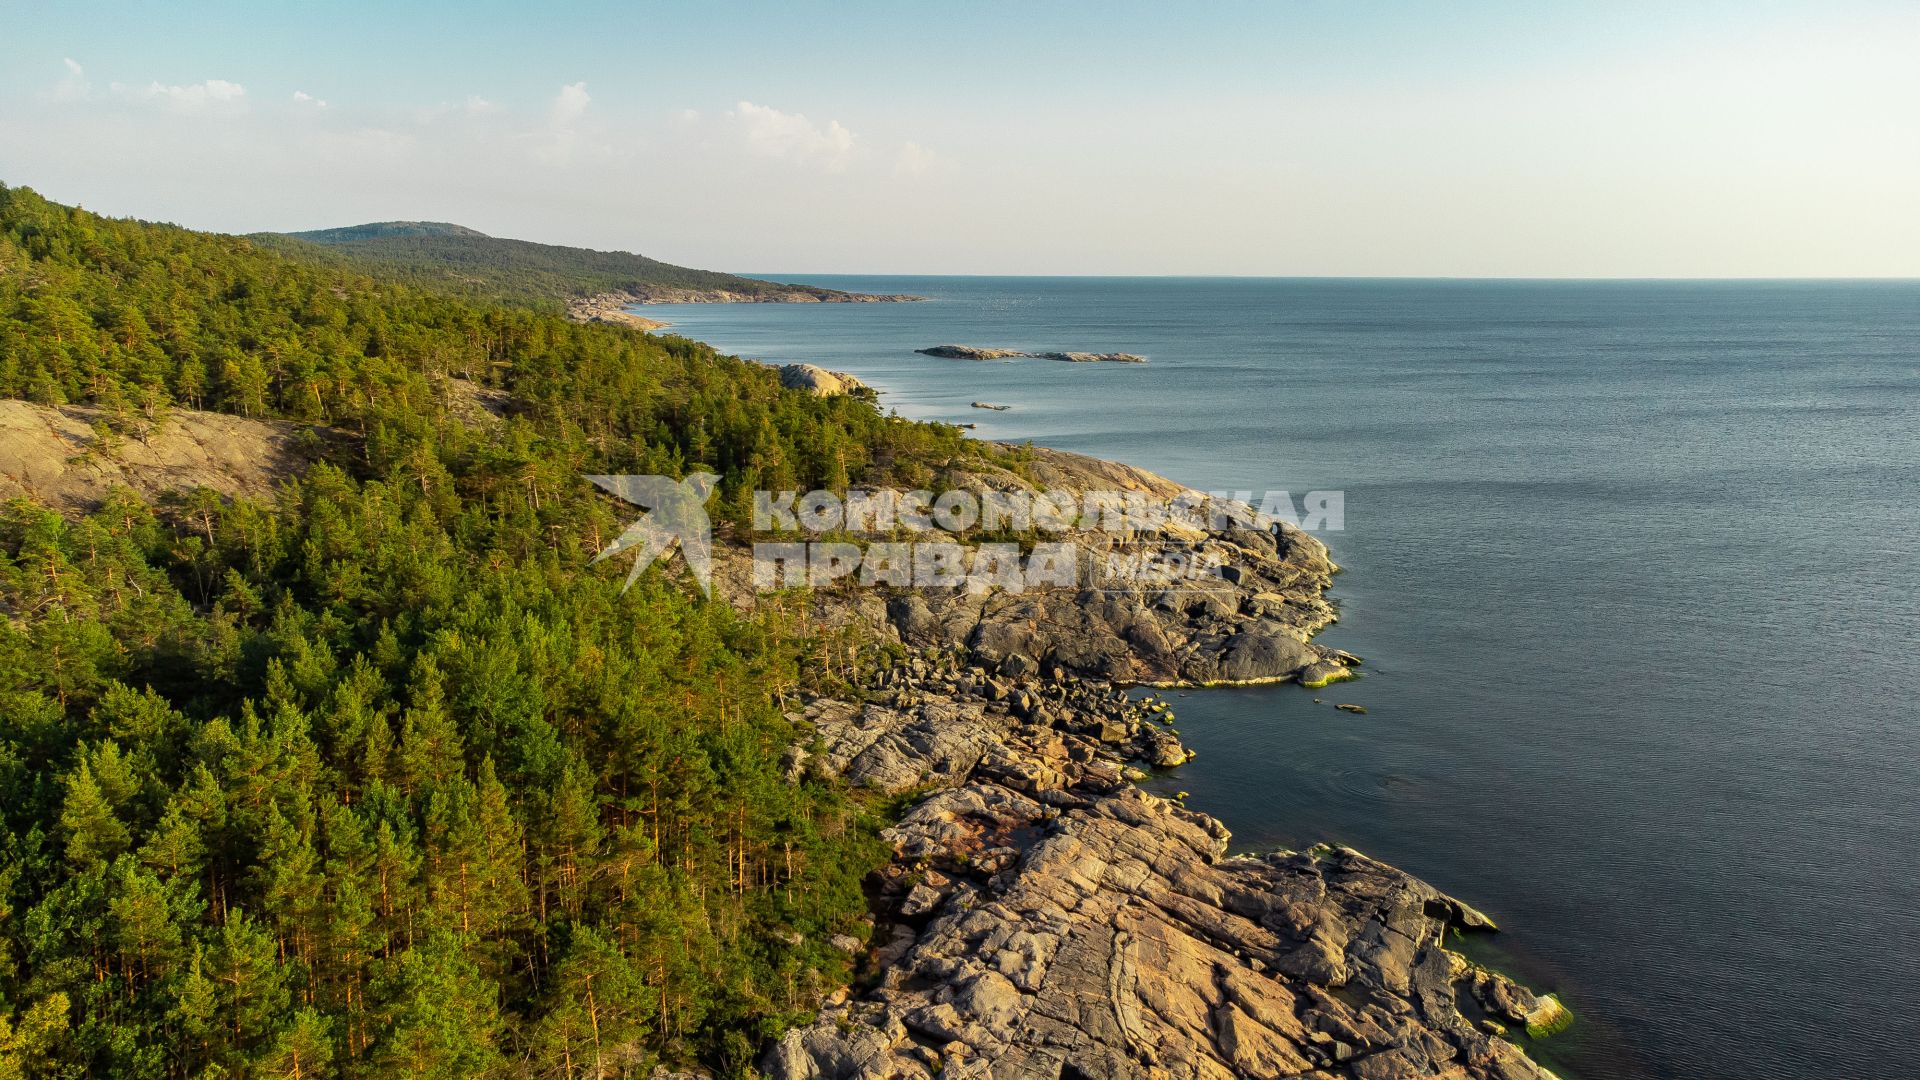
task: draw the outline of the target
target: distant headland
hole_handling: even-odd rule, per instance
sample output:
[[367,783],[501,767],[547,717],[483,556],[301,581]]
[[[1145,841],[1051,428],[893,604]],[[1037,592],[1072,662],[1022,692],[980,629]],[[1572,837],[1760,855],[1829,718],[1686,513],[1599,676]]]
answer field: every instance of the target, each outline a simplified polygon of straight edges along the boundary
[[258,234],[252,238],[264,246],[336,258],[374,272],[417,280],[437,287],[515,299],[567,302],[571,308],[593,307],[594,312],[575,311],[575,317],[627,322],[613,315],[624,305],[671,303],[860,303],[917,301],[925,297],[856,293],[678,266],[629,252],[594,250],[495,237],[467,227],[444,222],[388,221],[338,228],[279,234]]

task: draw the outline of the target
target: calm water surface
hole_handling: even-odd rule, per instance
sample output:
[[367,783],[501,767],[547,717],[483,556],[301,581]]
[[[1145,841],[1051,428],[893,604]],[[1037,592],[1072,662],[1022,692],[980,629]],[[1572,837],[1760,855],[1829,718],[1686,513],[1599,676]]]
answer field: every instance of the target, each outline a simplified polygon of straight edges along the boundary
[[[859,375],[905,416],[980,424],[978,433],[1123,459],[1204,489],[1344,489],[1347,529],[1323,536],[1346,571],[1335,583],[1343,621],[1323,639],[1367,658],[1365,680],[1312,693],[1294,687],[1198,692],[1175,700],[1183,734],[1201,757],[1162,782],[1228,822],[1241,849],[1344,841],[1418,874],[1492,913],[1506,928],[1475,951],[1571,1003],[1581,1022],[1536,1053],[1576,1077],[1911,1077],[1920,1036],[1920,403],[1920,283],[1633,283],[812,277],[824,286],[932,296],[926,304],[665,306],[646,309],[688,335],[754,358],[810,362]],[[1145,353],[1145,366],[939,361],[911,350],[943,343]],[[1004,414],[968,408],[974,399],[1013,404]],[[1365,717],[1333,711],[1335,701],[1366,705]]]

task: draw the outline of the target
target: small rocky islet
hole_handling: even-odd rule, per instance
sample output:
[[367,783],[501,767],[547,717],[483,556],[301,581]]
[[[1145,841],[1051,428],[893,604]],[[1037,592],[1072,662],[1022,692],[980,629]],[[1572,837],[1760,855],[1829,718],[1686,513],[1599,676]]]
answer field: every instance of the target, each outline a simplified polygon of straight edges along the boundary
[[1028,358],[1077,363],[1146,363],[1146,357],[1135,354],[1120,352],[1101,353],[1080,351],[1032,351],[1004,348],[946,344],[917,349],[916,353],[940,358],[985,361]]

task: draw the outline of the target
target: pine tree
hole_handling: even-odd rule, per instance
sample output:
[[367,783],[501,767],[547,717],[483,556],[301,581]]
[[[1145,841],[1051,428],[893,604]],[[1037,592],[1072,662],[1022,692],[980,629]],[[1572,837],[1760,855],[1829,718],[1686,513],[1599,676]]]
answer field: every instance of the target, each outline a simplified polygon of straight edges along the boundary
[[568,763],[557,789],[551,796],[543,823],[538,859],[542,905],[550,904],[571,918],[578,918],[584,909],[590,883],[597,865],[603,833],[598,802],[589,773],[576,761]]
[[224,1023],[224,1037],[234,1050],[243,1051],[257,1044],[283,1014],[289,1001],[285,970],[277,963],[277,951],[272,936],[239,908],[234,908],[221,928],[203,971],[215,984],[218,1013]]
[[334,1056],[332,1026],[324,1015],[312,1008],[299,1009],[275,1037],[271,1047],[259,1063],[257,1075],[289,1080],[320,1080],[335,1074],[330,1067]]
[[525,872],[526,847],[522,830],[509,805],[509,793],[497,777],[491,757],[482,761],[476,786],[477,798],[472,812],[466,819],[467,836],[463,836],[459,847],[475,855],[471,874],[481,901],[477,915],[482,933],[492,934],[515,928],[529,906]]
[[275,806],[269,809],[265,836],[260,846],[259,865],[261,911],[274,932],[281,957],[292,956],[312,968],[322,926],[320,916],[324,900],[323,879],[310,833],[295,827]]
[[220,1016],[220,988],[209,970],[209,956],[204,946],[196,944],[168,1017],[182,1038],[183,1058],[197,1066],[211,1061],[227,1038]]
[[103,792],[86,761],[82,760],[67,780],[67,793],[60,819],[61,826],[67,835],[66,854],[69,861],[82,870],[101,866],[127,848],[131,841],[128,829],[118,818],[111,803]]
[[398,761],[400,781],[409,794],[419,793],[444,784],[464,771],[463,743],[445,703],[442,677],[437,664],[429,657],[423,657],[416,671],[412,693],[414,704],[403,715]]
[[60,1045],[68,1033],[70,1004],[66,994],[56,992],[35,1003],[13,1025],[0,1015],[0,1080],[35,1080],[40,1077],[54,1075],[59,1066],[57,1056]]
[[370,892],[378,917],[379,932],[388,949],[412,944],[414,937],[413,913],[416,907],[416,879],[421,863],[421,857],[408,836],[397,831],[389,821],[381,821],[375,834],[375,854]]
[[191,815],[184,802],[176,796],[169,801],[159,821],[151,831],[139,851],[141,862],[166,880],[186,879],[190,881],[197,877],[202,867],[206,849],[201,826]]
[[129,858],[115,862],[112,875],[112,891],[108,902],[111,926],[120,956],[121,970],[130,989],[168,976],[179,961],[182,948],[182,932],[174,922],[165,887],[156,876]]
[[505,1065],[497,1045],[503,1029],[494,988],[467,957],[460,936],[443,930],[397,957],[390,973],[375,986],[375,996],[387,1030],[374,1049],[372,1061],[379,1075],[454,1080],[491,1074]]
[[573,930],[567,953],[555,970],[552,988],[546,996],[546,1008],[536,1024],[533,1037],[536,1071],[548,1075],[597,1078],[627,1074],[643,1055],[640,1047],[655,1009],[655,994],[621,951],[589,927],[578,927]]

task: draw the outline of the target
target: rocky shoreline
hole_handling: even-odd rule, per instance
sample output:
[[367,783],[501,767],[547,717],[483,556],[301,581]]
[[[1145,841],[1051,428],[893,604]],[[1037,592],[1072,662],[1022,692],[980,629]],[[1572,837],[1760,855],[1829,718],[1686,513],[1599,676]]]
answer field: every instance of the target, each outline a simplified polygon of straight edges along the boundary
[[[1109,683],[1066,677],[1009,677],[947,650],[931,650],[882,677],[862,701],[820,698],[793,716],[812,736],[785,761],[791,778],[811,770],[889,796],[935,787],[886,833],[897,857],[879,876],[864,986],[836,994],[812,1024],[787,1032],[760,1063],[777,1080],[827,1078],[1304,1077],[1392,1080],[1432,1077],[1545,1080],[1551,1076],[1509,1039],[1510,1024],[1544,1036],[1569,1018],[1556,998],[1538,995],[1446,948],[1448,933],[1493,929],[1485,915],[1400,871],[1344,847],[1231,856],[1221,822],[1145,792],[1132,781],[1188,760],[1165,701],[1133,698]],[[835,943],[857,953],[869,947],[849,936]]]
[[646,331],[667,328],[671,323],[634,314],[628,308],[640,305],[675,303],[885,303],[922,301],[925,297],[903,294],[884,295],[855,293],[798,285],[775,285],[767,289],[748,292],[719,289],[692,289],[664,286],[650,286],[569,298],[566,302],[567,316],[575,321],[612,323]]
[[[814,1023],[788,1032],[762,1057],[762,1071],[781,1080],[864,1078],[1344,1077],[1353,1080],[1546,1080],[1553,1075],[1526,1057],[1518,1041],[1553,1034],[1572,1020],[1559,1001],[1474,964],[1447,947],[1449,934],[1493,931],[1492,919],[1405,873],[1345,847],[1233,855],[1222,822],[1146,792],[1134,782],[1190,760],[1165,700],[1131,696],[1123,686],[1296,681],[1311,687],[1351,676],[1358,659],[1310,640],[1336,616],[1324,594],[1336,569],[1319,540],[1287,524],[1254,520],[1247,526],[1172,532],[1189,550],[1221,556],[1226,573],[1169,584],[977,594],[925,589],[884,596],[871,589],[821,596],[819,617],[852,621],[901,645],[909,658],[855,694],[811,700],[791,716],[807,735],[786,757],[791,779],[813,772],[886,797],[925,793],[885,835],[896,857],[872,882],[875,905],[867,942],[847,935],[835,943],[862,957],[863,981],[832,996]],[[979,467],[946,473],[942,483],[984,490],[1120,490],[1169,499],[1182,487],[1132,467],[1037,447],[1016,473]],[[1138,537],[1079,531],[1069,537],[1090,561],[1127,551]]]
[[[1018,592],[923,588],[893,592],[856,586],[817,589],[815,617],[826,624],[844,623],[911,648],[961,650],[995,671],[1022,678],[1048,672],[1127,685],[1188,686],[1248,685],[1292,681],[1315,687],[1352,677],[1360,658],[1310,640],[1338,616],[1325,594],[1337,569],[1319,539],[1287,522],[1262,519],[1248,510],[1246,519],[1216,529],[1169,521],[1153,529],[1082,527],[1048,537],[1072,546],[1079,565],[1076,586],[1030,587]],[[1041,447],[1001,446],[1001,451],[1023,457],[1016,469],[980,463],[948,466],[936,482],[943,489],[1035,495],[1044,492],[1136,497],[1149,505],[1200,494],[1131,466]],[[714,551],[716,592],[750,606],[755,593],[746,549],[735,546]],[[1129,573],[1156,557],[1178,566],[1164,575]]]
[[567,302],[568,317],[579,322],[601,322],[622,325],[645,331],[661,329],[671,325],[666,322],[635,315],[625,309],[634,302],[625,293],[603,293],[590,296],[570,298]]
[[854,293],[811,286],[769,283],[767,287],[748,291],[721,289],[701,289],[659,285],[640,286],[629,290],[602,293],[581,299],[599,306],[621,306],[678,303],[892,303],[925,301],[926,297],[907,294],[876,294]]

